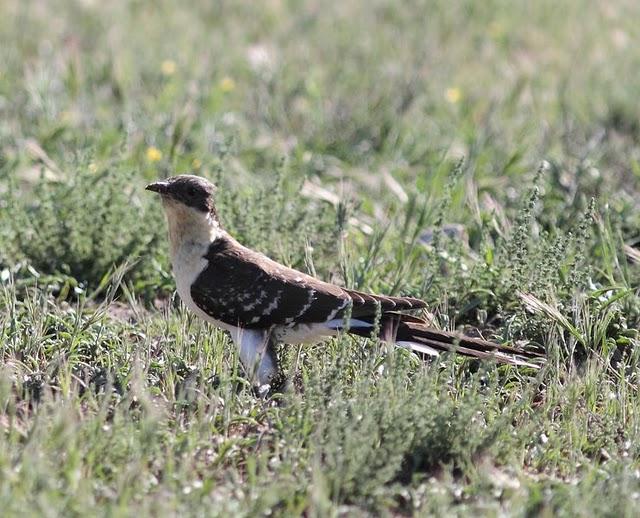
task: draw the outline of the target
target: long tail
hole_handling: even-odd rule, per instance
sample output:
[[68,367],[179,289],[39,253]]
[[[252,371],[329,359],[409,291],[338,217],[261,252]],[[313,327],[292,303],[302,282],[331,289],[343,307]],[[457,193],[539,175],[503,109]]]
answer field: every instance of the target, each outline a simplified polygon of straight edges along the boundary
[[[383,341],[394,343],[399,346],[408,348],[419,353],[436,356],[443,352],[453,352],[465,356],[492,360],[498,363],[539,368],[544,361],[544,355],[535,351],[528,351],[521,349],[459,334],[435,329],[421,319],[400,313],[385,313],[380,320],[380,337]],[[373,318],[359,317],[352,321],[348,332],[361,336],[371,336]]]

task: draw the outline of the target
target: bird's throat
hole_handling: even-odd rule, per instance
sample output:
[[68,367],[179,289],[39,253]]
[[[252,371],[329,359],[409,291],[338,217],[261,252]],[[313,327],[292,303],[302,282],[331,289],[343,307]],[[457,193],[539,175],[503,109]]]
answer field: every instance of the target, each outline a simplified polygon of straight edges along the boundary
[[218,221],[214,213],[206,213],[191,208],[179,203],[169,200],[164,203],[168,224],[169,238],[172,258],[176,255],[180,249],[186,246],[201,246],[206,247],[218,238],[222,231]]

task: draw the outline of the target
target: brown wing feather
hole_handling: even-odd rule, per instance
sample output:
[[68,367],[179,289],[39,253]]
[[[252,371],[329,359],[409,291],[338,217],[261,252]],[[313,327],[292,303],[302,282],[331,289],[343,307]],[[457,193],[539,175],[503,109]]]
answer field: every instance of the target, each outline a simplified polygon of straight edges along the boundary
[[380,295],[369,294],[353,290],[348,290],[343,290],[350,296],[353,302],[352,315],[353,317],[375,314],[378,307],[383,314],[389,311],[403,311],[426,308],[426,303],[419,299],[408,297],[395,297]]
[[382,312],[407,310],[425,307],[425,303],[417,299],[374,295],[346,289],[317,279],[296,270],[284,266],[259,253],[244,247],[228,235],[224,235],[212,243],[205,257],[209,263],[192,286],[191,293],[194,302],[208,314],[217,320],[233,325],[250,328],[264,328],[276,325],[293,325],[299,323],[321,323],[331,319],[341,318],[351,303],[353,316],[375,314],[378,305]]
[[251,328],[265,328],[275,325],[287,325],[295,323],[323,322],[334,312],[347,305],[349,301],[348,295],[340,288],[279,264],[256,252],[244,247],[227,235],[216,240],[210,247],[205,257],[209,263],[192,286],[191,293],[194,302],[204,311],[215,319],[236,326]]

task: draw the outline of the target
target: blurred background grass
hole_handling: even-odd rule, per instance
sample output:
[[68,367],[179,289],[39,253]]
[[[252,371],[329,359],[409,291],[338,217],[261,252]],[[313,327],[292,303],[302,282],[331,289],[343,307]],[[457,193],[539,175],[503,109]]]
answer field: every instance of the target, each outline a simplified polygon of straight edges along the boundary
[[[600,494],[610,491],[617,513],[632,512],[638,492],[636,353],[638,317],[640,161],[638,3],[632,2],[385,1],[311,2],[32,1],[4,0],[0,5],[0,263],[3,290],[2,351],[4,362],[0,497],[10,510],[73,514],[105,506],[117,515],[136,512],[189,513],[257,512],[328,514],[442,512],[612,512]],[[285,364],[298,373],[297,392],[284,396],[282,407],[253,398],[237,375],[233,349],[222,335],[192,321],[173,299],[161,207],[142,190],[147,181],[179,173],[199,173],[219,183],[218,202],[225,226],[244,243],[290,265],[352,287],[425,297],[442,327],[475,326],[487,335],[549,350],[550,366],[537,380],[453,361],[429,367],[406,355],[388,356],[374,344],[343,340],[282,355]]]

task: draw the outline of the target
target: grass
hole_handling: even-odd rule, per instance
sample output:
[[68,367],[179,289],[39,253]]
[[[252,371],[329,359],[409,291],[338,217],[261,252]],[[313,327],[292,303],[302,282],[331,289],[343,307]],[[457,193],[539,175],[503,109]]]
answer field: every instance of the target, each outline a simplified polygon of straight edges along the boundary
[[[0,21],[0,423],[0,504],[4,515],[445,515],[635,515],[640,493],[640,423],[638,414],[640,163],[636,68],[637,6],[621,0],[606,4],[585,0],[525,5],[500,2],[266,2],[55,2],[5,0]],[[549,361],[539,373],[448,357],[429,362],[372,341],[341,337],[316,345],[279,351],[292,389],[269,399],[257,398],[244,378],[229,338],[192,317],[174,296],[161,206],[142,189],[149,180],[187,171],[207,176],[219,184],[218,205],[224,224],[240,241],[292,266],[342,284],[376,292],[420,296],[429,302],[436,324],[545,350]]]

